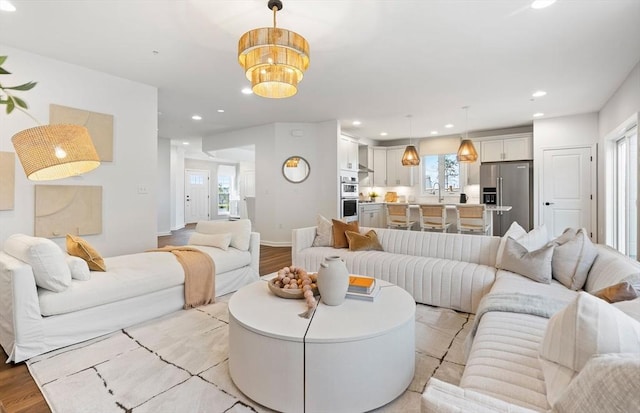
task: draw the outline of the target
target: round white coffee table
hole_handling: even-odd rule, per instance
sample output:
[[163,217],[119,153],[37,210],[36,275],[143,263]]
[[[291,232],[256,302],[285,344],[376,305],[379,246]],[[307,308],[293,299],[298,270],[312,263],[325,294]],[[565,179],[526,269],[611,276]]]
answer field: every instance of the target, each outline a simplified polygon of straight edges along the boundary
[[297,316],[306,310],[305,301],[279,298],[270,292],[266,280],[260,280],[238,290],[229,300],[229,367],[231,377],[238,388],[251,399],[269,408],[284,412],[364,412],[386,404],[402,394],[413,379],[415,363],[415,301],[405,290],[381,280],[376,281],[383,287],[373,302],[347,298],[342,305],[333,307],[320,303],[310,320]]

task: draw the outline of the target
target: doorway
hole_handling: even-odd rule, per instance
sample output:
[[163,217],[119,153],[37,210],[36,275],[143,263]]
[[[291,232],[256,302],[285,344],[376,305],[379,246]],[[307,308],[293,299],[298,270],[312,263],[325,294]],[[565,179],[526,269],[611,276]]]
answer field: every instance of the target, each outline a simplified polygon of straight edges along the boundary
[[595,241],[592,225],[592,205],[594,197],[592,191],[592,159],[590,147],[577,147],[562,149],[551,149],[543,150],[542,184],[541,192],[542,196],[542,221],[552,237],[558,237],[567,227],[578,228],[585,228],[591,239]]
[[209,220],[210,214],[209,200],[210,196],[210,180],[209,171],[205,170],[185,169],[185,223],[193,223],[202,220]]

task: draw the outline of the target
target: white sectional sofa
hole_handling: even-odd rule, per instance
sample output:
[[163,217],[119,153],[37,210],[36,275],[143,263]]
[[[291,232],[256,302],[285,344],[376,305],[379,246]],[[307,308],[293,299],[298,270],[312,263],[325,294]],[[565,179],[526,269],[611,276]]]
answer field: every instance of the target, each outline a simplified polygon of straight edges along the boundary
[[[317,232],[315,227],[293,230],[293,264],[315,271],[324,257],[330,255],[342,256],[350,272],[371,275],[395,283],[406,289],[419,302],[478,314],[475,335],[470,336],[467,363],[459,386],[432,378],[425,389],[422,402],[422,412],[532,412],[536,411],[583,412],[613,412],[640,411],[640,333],[615,331],[604,333],[612,336],[630,334],[631,349],[620,345],[612,350],[604,345],[602,337],[586,339],[589,345],[569,335],[580,331],[583,327],[570,328],[565,320],[554,339],[565,340],[562,346],[546,343],[546,347],[569,359],[563,346],[570,347],[565,341],[573,341],[596,352],[616,353],[622,350],[633,353],[629,355],[607,354],[596,357],[580,370],[565,370],[554,375],[544,371],[542,349],[551,316],[565,311],[581,297],[582,301],[596,300],[624,322],[640,320],[640,299],[609,304],[590,295],[569,289],[554,279],[548,284],[535,281],[522,275],[496,267],[497,253],[502,244],[499,237],[434,233],[385,229],[374,229],[384,251],[352,251],[327,247],[311,247]],[[597,256],[589,270],[583,291],[592,293],[617,283],[629,276],[640,274],[640,264],[605,246],[595,245]],[[534,311],[497,307],[489,309],[484,304],[507,297],[533,301]],[[607,371],[606,380],[616,380],[616,391],[611,391],[612,383],[595,385],[590,373]],[[582,324],[595,325],[619,325],[611,321],[604,322],[586,310],[596,321]],[[547,393],[549,389],[556,396],[551,404]],[[564,368],[554,363],[546,363],[551,368]]]
[[[91,271],[90,279],[83,281],[73,279],[65,290],[57,292],[41,287],[31,265],[1,250],[0,255],[0,343],[8,355],[8,361],[18,362],[42,353],[99,336],[144,321],[182,309],[185,303],[184,290],[184,271],[174,254],[167,252],[146,252],[105,258],[106,272]],[[215,295],[220,296],[234,291],[242,286],[259,279],[260,234],[251,231],[251,223],[247,220],[234,221],[207,221],[199,222],[192,240],[200,240],[198,244],[208,244],[207,239],[216,240],[210,244],[217,244],[222,236],[226,241],[227,249],[204,245],[190,245],[211,256],[215,264]]]

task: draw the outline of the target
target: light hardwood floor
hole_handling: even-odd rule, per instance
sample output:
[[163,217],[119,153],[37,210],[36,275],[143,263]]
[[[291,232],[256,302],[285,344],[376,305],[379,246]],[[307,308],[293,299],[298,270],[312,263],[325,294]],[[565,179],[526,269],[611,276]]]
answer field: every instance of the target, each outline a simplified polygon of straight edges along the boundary
[[[37,386],[31,377],[24,363],[12,364],[6,364],[7,356],[4,351],[0,351],[0,413],[33,413],[50,412],[49,408]],[[276,247],[260,246],[260,275],[268,274],[291,264],[291,247]],[[169,245],[185,245],[194,229],[195,225],[189,224],[185,229],[174,231],[168,236],[158,237],[158,247]]]

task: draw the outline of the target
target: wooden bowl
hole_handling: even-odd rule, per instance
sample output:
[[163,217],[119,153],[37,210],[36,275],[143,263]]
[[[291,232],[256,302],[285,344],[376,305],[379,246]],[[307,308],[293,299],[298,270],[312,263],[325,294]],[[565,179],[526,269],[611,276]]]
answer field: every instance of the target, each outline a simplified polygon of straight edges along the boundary
[[[277,296],[282,298],[293,299],[300,299],[304,298],[302,289],[286,289],[278,287],[274,284],[277,278],[274,277],[273,279],[269,280],[268,285],[269,289]],[[312,289],[314,296],[319,294],[317,287]]]

